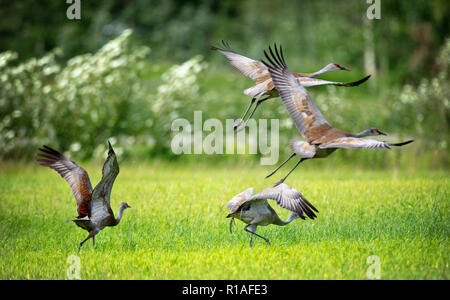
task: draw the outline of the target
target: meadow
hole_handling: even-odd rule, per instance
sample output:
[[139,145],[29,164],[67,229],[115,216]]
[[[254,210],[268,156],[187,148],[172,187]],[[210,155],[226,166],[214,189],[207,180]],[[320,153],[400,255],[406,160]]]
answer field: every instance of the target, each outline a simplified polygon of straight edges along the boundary
[[[272,168],[246,164],[176,163],[159,162],[140,164],[124,161],[112,191],[111,205],[115,212],[123,200],[133,207],[127,210],[119,226],[105,229],[97,236],[94,249],[91,242],[85,244],[79,253],[81,279],[367,279],[368,257],[374,255],[380,258],[381,279],[448,279],[450,254],[449,233],[449,212],[450,180],[447,171],[384,170],[368,168],[334,167],[318,168],[312,164],[299,167],[286,183],[298,189],[319,211],[318,219],[304,221],[299,219],[285,227],[259,227],[257,232],[270,239],[271,247],[256,237],[253,249],[249,248],[249,234],[242,230],[244,224],[236,219],[231,235],[225,205],[236,194],[252,186],[258,191],[279,179],[263,180],[264,176]],[[1,166],[0,179],[0,279],[67,279],[67,271],[71,264],[69,257],[76,254],[78,243],[86,237],[87,233],[66,220],[76,216],[75,201],[67,183],[52,170],[31,164],[6,163]],[[94,186],[100,180],[102,160],[95,160],[85,165]],[[284,220],[290,214],[272,202],[273,206]]]
[[[0,279],[69,279],[78,258],[81,279],[368,279],[378,258],[381,279],[449,279],[450,99],[450,0],[383,1],[380,19],[369,18],[370,4],[365,1],[306,1],[126,0],[83,1],[81,20],[69,20],[66,14],[69,4],[59,0],[5,2],[0,11],[0,273]],[[371,78],[362,85],[350,88],[326,86],[308,88],[315,103],[333,127],[355,133],[373,126],[389,135],[379,139],[394,143],[413,139],[414,143],[400,149],[365,151],[339,150],[327,159],[304,162],[285,182],[298,190],[320,211],[316,220],[296,220],[285,227],[260,227],[257,232],[271,240],[271,246],[255,237],[253,250],[249,248],[249,234],[242,230],[244,224],[237,219],[230,234],[226,204],[235,195],[253,186],[257,192],[278,181],[293,165],[293,160],[271,179],[263,179],[275,166],[259,166],[262,154],[178,155],[171,146],[176,133],[172,126],[175,120],[184,119],[193,125],[195,112],[202,112],[203,121],[214,119],[223,122],[241,117],[251,99],[242,92],[254,84],[234,68],[222,54],[211,50],[211,45],[218,45],[225,39],[237,53],[259,60],[267,47],[275,42],[282,45],[290,71],[313,72],[331,62],[350,68],[352,72],[332,72],[319,77],[326,80],[352,82],[370,74]],[[78,245],[88,234],[67,220],[76,217],[76,205],[68,184],[53,170],[41,167],[34,161],[37,147],[45,144],[65,153],[87,169],[94,186],[100,179],[108,139],[117,153],[121,170],[112,190],[111,204],[115,213],[123,200],[131,206],[118,226],[104,229],[96,238],[95,248],[89,240],[77,255]],[[279,98],[264,102],[253,116],[255,120],[279,120],[279,147],[279,164],[290,154],[289,142],[300,135]],[[284,220],[290,213],[271,203]],[[212,130],[202,130],[203,138]]]

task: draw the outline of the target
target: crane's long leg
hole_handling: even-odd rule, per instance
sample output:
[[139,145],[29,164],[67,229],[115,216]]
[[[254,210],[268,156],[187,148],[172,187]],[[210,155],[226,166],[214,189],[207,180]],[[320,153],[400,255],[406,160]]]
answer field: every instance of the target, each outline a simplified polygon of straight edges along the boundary
[[[249,224],[244,227],[244,230],[250,233],[251,234],[250,243],[250,248],[252,248],[252,241],[253,235],[254,235],[261,238],[266,241],[267,244],[270,245],[270,243],[269,239],[266,238],[260,235],[259,235],[255,232],[257,227],[258,226]],[[253,231],[248,229],[249,226],[252,226]]]
[[78,252],[79,252],[83,244],[89,239],[94,237],[95,235],[95,233],[94,232],[90,232],[87,238],[80,243],[78,247]]
[[269,96],[266,97],[260,100],[258,100],[256,104],[251,113],[245,122],[241,127],[240,125],[239,131],[245,128],[246,128],[247,125],[250,119],[251,119],[257,108],[261,103],[269,99],[271,97]]
[[274,170],[268,175],[265,177],[266,179],[273,175],[275,173],[285,164],[292,158],[297,154],[294,153],[290,155],[289,158],[288,158]]
[[93,236],[92,239],[93,247],[95,247],[95,236]]
[[231,234],[232,232],[232,225],[234,218],[231,218],[230,223],[230,228],[229,226],[230,232]]
[[79,252],[82,246],[91,236],[90,234],[86,239],[81,242],[78,247],[78,251],[76,252]]
[[279,184],[283,183],[293,170],[302,162],[307,159],[310,159],[308,158],[303,158],[305,157],[301,158],[293,168],[289,171],[287,175],[280,180],[280,181],[275,184],[275,186],[279,185]]
[[256,99],[257,98],[252,98],[252,99],[249,105],[245,111],[244,114],[240,120],[234,124],[233,129],[235,130],[242,124],[243,120],[247,114],[251,107],[254,103]]

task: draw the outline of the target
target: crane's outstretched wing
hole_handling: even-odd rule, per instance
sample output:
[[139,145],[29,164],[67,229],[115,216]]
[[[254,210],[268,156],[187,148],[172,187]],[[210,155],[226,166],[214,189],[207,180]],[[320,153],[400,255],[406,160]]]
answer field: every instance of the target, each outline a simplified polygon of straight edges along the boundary
[[242,55],[238,54],[231,50],[229,46],[226,42],[222,41],[222,43],[225,49],[223,49],[213,46],[211,48],[212,50],[216,50],[226,56],[230,63],[236,68],[245,76],[257,82],[257,83],[262,82],[270,77],[269,73],[267,68],[262,62],[251,59]]
[[271,199],[276,201],[278,205],[282,207],[298,214],[300,218],[305,219],[304,214],[311,219],[313,219],[317,217],[314,211],[317,212],[319,211],[306,199],[298,191],[286,184],[282,183],[283,184],[276,185],[269,187],[258,193],[250,197],[247,201],[251,201],[265,199]]
[[279,93],[284,105],[297,128],[303,137],[309,141],[307,131],[322,125],[330,126],[327,121],[317,107],[306,90],[289,70],[284,59],[281,46],[279,51],[275,44],[275,54],[269,46],[270,56],[264,51],[266,57],[269,63],[262,61],[268,68],[274,84]]
[[45,145],[42,148],[37,149],[42,152],[37,154],[38,158],[37,160],[41,166],[50,167],[59,173],[61,177],[67,181],[71,188],[77,203],[78,219],[89,215],[89,207],[92,191],[91,183],[87,173],[83,168],[57,151]]
[[372,75],[369,75],[357,81],[351,82],[339,82],[323,80],[315,78],[305,77],[297,77],[297,79],[303,87],[309,87],[323,85],[333,85],[347,87],[352,87],[357,86],[363,83],[368,80],[371,76]]
[[113,215],[110,205],[110,196],[112,187],[115,180],[119,172],[119,168],[116,156],[110,143],[108,141],[109,147],[108,156],[104,164],[102,171],[102,178],[94,189],[92,193],[91,206],[91,218],[94,219],[100,220]]
[[245,191],[233,197],[227,204],[227,208],[233,213],[237,212],[242,205],[253,195],[254,188],[250,188]]
[[383,148],[390,149],[391,146],[402,146],[413,142],[413,140],[408,141],[400,143],[390,143],[382,141],[378,141],[373,139],[364,139],[352,137],[342,137],[319,145],[318,147],[322,149],[331,148],[349,148],[353,149],[358,148]]

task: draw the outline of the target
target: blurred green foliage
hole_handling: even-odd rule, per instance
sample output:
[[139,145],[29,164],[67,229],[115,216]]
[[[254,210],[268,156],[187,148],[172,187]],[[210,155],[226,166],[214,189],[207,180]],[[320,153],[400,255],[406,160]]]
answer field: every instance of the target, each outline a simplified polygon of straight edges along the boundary
[[187,104],[198,97],[197,74],[206,66],[199,55],[180,65],[174,65],[161,75],[160,85],[156,86],[148,79],[146,74],[152,67],[147,58],[150,49],[145,46],[137,46],[131,43],[132,30],[125,30],[121,35],[107,43],[96,53],[77,56],[62,65],[56,62],[56,58],[60,53],[59,48],[39,59],[30,59],[16,66],[11,64],[18,55],[12,51],[0,54],[1,87],[0,92],[0,154],[3,159],[10,158],[30,157],[37,146],[43,143],[49,143],[62,149],[70,150],[75,153],[82,150],[78,156],[86,159],[93,155],[101,155],[106,149],[106,140],[110,139],[113,144],[120,144],[117,148],[119,152],[137,143],[143,144],[153,152],[168,152],[170,146],[171,120],[187,114],[190,110]]
[[58,146],[64,149],[70,149],[76,152],[83,146],[84,155],[91,156],[94,145],[104,144],[106,139],[119,133],[132,135],[138,132],[143,125],[139,108],[134,105],[142,106],[137,95],[145,90],[139,76],[145,63],[144,59],[150,49],[146,47],[131,48],[128,42],[131,31],[127,30],[122,35],[103,46],[98,52],[74,57],[62,66],[55,59],[61,53],[58,49],[39,59],[30,59],[16,66],[11,64],[13,59],[17,57],[16,53],[8,52],[2,54],[0,101],[0,131],[2,135],[0,143],[2,157],[12,157],[29,154],[35,146],[45,141],[57,141]]
[[[182,62],[199,53],[207,58],[214,57],[209,50],[209,45],[222,39],[228,40],[251,57],[260,58],[263,49],[275,41],[284,45],[288,56],[296,57],[303,69],[311,69],[330,61],[337,61],[357,69],[363,70],[366,47],[373,47],[376,55],[376,66],[380,74],[390,74],[381,78],[396,83],[410,81],[419,82],[422,76],[432,74],[435,69],[435,58],[450,30],[450,2],[446,0],[409,0],[405,1],[381,0],[381,19],[367,22],[366,12],[370,4],[363,0],[330,0],[298,1],[274,0],[270,1],[250,0],[243,1],[227,0],[173,0],[169,1],[147,0],[119,0],[81,1],[81,20],[68,20],[65,13],[70,4],[60,0],[26,1],[14,1],[0,0],[0,29],[1,35],[0,52],[11,50],[18,52],[21,58],[40,57],[57,47],[63,49],[63,58],[68,59],[74,56],[95,51],[127,28],[132,28],[141,42],[152,46],[152,57],[157,61]],[[367,40],[367,32],[374,37]]]
[[406,126],[405,127],[413,129],[414,133],[423,141],[419,155],[431,152],[433,157],[440,161],[443,165],[448,166],[449,162],[449,158],[448,154],[450,139],[450,69],[450,39],[448,39],[443,47],[441,52],[438,58],[440,63],[441,68],[433,78],[429,79],[423,79],[419,86],[405,85],[398,101],[395,102],[393,108],[393,116],[406,121],[402,123]]
[[[390,134],[390,142],[412,137],[417,141],[404,151],[339,151],[331,159],[331,164],[340,160],[387,167],[416,162],[419,166],[448,167],[449,119],[449,52],[450,4],[447,0],[425,1],[419,0],[401,1],[381,0],[381,19],[368,21],[366,17],[367,1],[255,1],[174,1],[135,0],[131,1],[82,1],[81,20],[67,20],[65,1],[54,0],[21,2],[0,0],[0,29],[1,33],[0,57],[0,159],[31,158],[37,146],[46,143],[84,159],[105,154],[106,139],[111,139],[121,156],[174,158],[170,146],[172,120],[184,117],[193,123],[193,111],[203,111],[203,119],[214,118],[221,120],[240,117],[250,100],[241,92],[253,84],[233,68],[221,54],[208,49],[224,38],[239,53],[257,59],[262,58],[262,51],[272,42],[282,43],[287,61],[292,70],[304,72],[314,71],[332,61],[351,68],[353,72],[335,72],[323,78],[346,81],[355,80],[370,72],[373,76],[365,85],[353,88],[319,87],[311,88],[312,96],[331,124],[341,129],[356,132],[374,126]],[[289,154],[288,141],[298,135],[278,98],[264,103],[254,118],[280,118],[280,159]],[[208,160],[218,162],[243,157],[209,156]]]

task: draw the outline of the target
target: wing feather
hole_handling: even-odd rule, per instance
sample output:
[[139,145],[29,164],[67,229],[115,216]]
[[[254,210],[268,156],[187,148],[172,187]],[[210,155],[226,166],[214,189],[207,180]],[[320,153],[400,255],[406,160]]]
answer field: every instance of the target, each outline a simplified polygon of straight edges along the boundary
[[363,83],[368,80],[371,76],[372,75],[369,75],[357,81],[351,82],[339,82],[323,80],[315,78],[305,77],[297,77],[297,79],[302,86],[305,87],[309,87],[323,85],[332,85],[348,87],[352,87],[357,86]]
[[77,204],[77,210],[80,218],[89,215],[89,207],[92,191],[91,183],[87,172],[80,166],[57,151],[49,147],[44,145],[43,148],[37,148],[41,153],[37,153],[38,161],[41,166],[45,166],[55,170],[59,173],[61,177],[65,179],[71,188]]
[[305,219],[304,214],[308,217],[312,219],[317,217],[314,211],[319,212],[303,195],[293,188],[286,184],[283,183],[281,184],[269,187],[258,193],[250,197],[247,201],[254,201],[264,199],[271,199],[276,201],[278,205],[284,208],[294,212],[298,214],[302,219]]
[[330,148],[348,148],[352,149],[361,148],[383,148],[390,149],[391,144],[383,141],[379,141],[372,139],[364,139],[352,137],[342,137],[319,145],[319,148],[323,149]]
[[222,49],[217,47],[212,47],[213,50],[216,50],[223,54],[235,68],[239,70],[243,75],[255,81],[257,81],[261,78],[265,76],[270,77],[267,67],[263,63],[244,56],[236,53],[229,48],[228,44],[223,41],[222,42],[226,49]]
[[298,130],[305,139],[309,140],[306,131],[325,124],[329,125],[327,121],[314,103],[306,89],[301,85],[299,81],[289,70],[286,64],[280,47],[281,55],[278,51],[278,49],[275,44],[276,55],[269,46],[270,56],[265,50],[264,52],[268,62],[262,61],[268,68],[276,88],[279,91],[282,101]]
[[319,145],[319,148],[323,149],[330,148],[349,148],[353,149],[358,148],[383,148],[390,149],[391,146],[401,146],[406,145],[414,141],[410,140],[404,142],[398,143],[390,143],[383,141],[379,141],[372,139],[364,139],[353,137],[342,137]]
[[253,188],[249,188],[243,192],[233,197],[227,204],[227,208],[233,213],[237,212],[239,209],[253,194],[254,189]]
[[91,206],[91,219],[101,220],[109,216],[114,216],[110,206],[110,196],[112,187],[115,180],[119,172],[119,167],[116,156],[112,147],[109,143],[109,149],[108,156],[104,164],[102,171],[102,178],[94,189],[92,193]]

